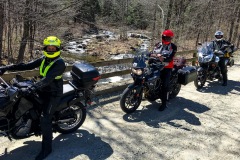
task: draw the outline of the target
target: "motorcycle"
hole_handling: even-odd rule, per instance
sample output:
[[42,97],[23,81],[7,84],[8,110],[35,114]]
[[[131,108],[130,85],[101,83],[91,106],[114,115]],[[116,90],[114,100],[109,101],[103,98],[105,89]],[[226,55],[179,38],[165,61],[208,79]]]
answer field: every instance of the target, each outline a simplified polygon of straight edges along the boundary
[[198,60],[199,66],[197,70],[197,77],[195,81],[194,80],[194,84],[197,89],[201,89],[205,84],[207,80],[212,81],[217,79],[217,80],[221,81],[222,79],[221,71],[219,66],[218,64],[220,60],[220,57],[225,57],[225,65],[227,65],[231,66],[234,64],[234,60],[229,57],[232,57],[232,53],[230,47],[232,46],[228,45],[223,45],[223,47],[218,51],[213,51],[211,47],[208,42],[204,42],[206,43],[200,44],[201,46],[198,50]]
[[230,48],[233,46],[229,45],[226,45],[225,48],[225,57],[229,58],[227,59],[228,61],[227,62],[227,66],[232,67],[234,65],[234,61],[233,56],[234,58],[233,54],[237,49],[235,46],[233,50]]
[[[41,105],[43,101],[39,95],[38,91],[31,93],[33,94],[25,95],[23,94],[22,89],[30,86],[36,82],[34,79],[26,79],[19,75],[18,75],[8,83],[0,77],[0,104],[1,102],[0,111],[0,134],[7,136],[9,140],[16,139],[21,139],[29,137],[34,135],[37,136],[41,135],[40,123]],[[52,121],[53,131],[65,134],[71,133],[75,131],[84,123],[86,116],[86,108],[89,106],[95,86],[100,77],[99,72],[92,66],[88,64],[81,63],[73,65],[71,73],[73,80],[69,81],[68,84],[63,84],[63,94],[57,108]]]
[[[162,97],[162,81],[160,77],[161,71],[164,67],[164,63],[157,58],[147,56],[148,53],[145,51],[134,50],[138,52],[137,53],[133,60],[131,71],[131,75],[134,82],[127,87],[123,92],[120,99],[120,106],[122,110],[126,113],[133,113],[140,105],[143,97],[147,100],[151,102]],[[193,81],[193,78],[189,79],[185,77],[185,73],[191,73],[184,70],[184,75],[178,72],[185,67],[187,71],[189,68],[185,66],[186,60],[182,59],[180,63],[174,66],[170,80],[169,86],[168,99],[172,99],[176,97],[180,91],[182,84],[186,85],[188,80]]]

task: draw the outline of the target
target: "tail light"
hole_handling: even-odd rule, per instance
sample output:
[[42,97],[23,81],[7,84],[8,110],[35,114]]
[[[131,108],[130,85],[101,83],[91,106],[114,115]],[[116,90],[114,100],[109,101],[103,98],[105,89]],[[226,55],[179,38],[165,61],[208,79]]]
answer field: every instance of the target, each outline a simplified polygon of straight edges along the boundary
[[100,76],[92,78],[93,81],[97,81],[102,77]]

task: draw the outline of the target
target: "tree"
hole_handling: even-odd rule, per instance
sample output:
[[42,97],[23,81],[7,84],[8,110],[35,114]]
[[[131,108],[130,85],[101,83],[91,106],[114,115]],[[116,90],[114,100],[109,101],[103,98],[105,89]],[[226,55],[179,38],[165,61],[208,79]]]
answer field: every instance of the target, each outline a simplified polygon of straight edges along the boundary
[[166,22],[165,29],[170,29],[170,27],[172,12],[173,4],[173,0],[169,0],[168,7],[167,15],[166,18]]
[[4,9],[4,4],[1,0],[0,5],[0,61],[2,57],[2,55],[3,49],[2,51],[3,47],[3,42],[2,44],[3,40],[3,36],[4,24],[4,16],[5,18],[4,14],[5,10]]
[[99,14],[100,12],[100,6],[98,0],[84,0],[84,2],[83,0],[81,4],[77,9],[77,15],[75,16],[77,21],[78,21],[78,19],[85,21],[91,22],[95,22],[96,18],[96,14]]
[[24,54],[28,40],[29,40],[29,36],[30,24],[30,8],[29,8],[32,1],[33,0],[26,0],[25,5],[24,20],[24,25],[22,39],[20,45],[18,57],[17,61],[18,63],[22,62],[24,58]]

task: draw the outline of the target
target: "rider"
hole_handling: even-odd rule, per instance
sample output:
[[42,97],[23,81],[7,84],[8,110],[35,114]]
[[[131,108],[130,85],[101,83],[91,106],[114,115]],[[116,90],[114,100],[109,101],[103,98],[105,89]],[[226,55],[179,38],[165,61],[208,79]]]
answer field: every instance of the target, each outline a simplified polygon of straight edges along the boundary
[[42,112],[41,116],[40,123],[42,134],[42,148],[39,154],[37,155],[36,160],[41,160],[47,157],[52,151],[52,117],[56,107],[60,100],[60,98],[63,92],[63,82],[62,75],[66,67],[64,60],[60,57],[61,41],[57,37],[53,36],[48,36],[50,37],[45,38],[43,42],[44,47],[43,50],[44,56],[26,64],[22,63],[15,65],[6,66],[0,68],[0,74],[2,74],[8,70],[31,70],[35,68],[39,67],[40,75],[41,80],[35,83],[35,84],[24,91],[26,95],[38,90],[40,95],[43,99],[44,103],[42,106]]
[[[220,49],[223,53],[225,48],[222,47],[225,45],[230,45],[231,47],[232,53],[234,49],[234,45],[230,43],[230,42],[223,39],[223,32],[219,30],[215,32],[215,37],[216,39],[211,42],[210,45],[214,52],[220,51]],[[223,84],[221,85],[226,86],[227,86],[227,64],[225,64],[225,60],[229,58],[230,57],[220,57],[219,66],[221,70],[221,73],[223,77]]]
[[164,68],[161,72],[161,78],[163,81],[162,95],[161,99],[162,103],[159,108],[159,111],[163,111],[166,107],[166,103],[168,98],[168,89],[171,75],[173,67],[174,67],[173,63],[173,59],[175,54],[177,51],[177,46],[173,43],[171,43],[171,41],[174,36],[174,32],[168,29],[162,32],[162,42],[157,43],[154,48],[152,52],[150,54],[151,57],[156,57],[160,59],[160,61],[164,62],[166,64]]

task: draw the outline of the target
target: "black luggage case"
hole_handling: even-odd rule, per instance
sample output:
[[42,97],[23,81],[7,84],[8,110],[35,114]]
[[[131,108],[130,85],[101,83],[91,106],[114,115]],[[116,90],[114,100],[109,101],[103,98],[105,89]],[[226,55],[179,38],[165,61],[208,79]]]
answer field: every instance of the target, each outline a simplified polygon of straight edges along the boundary
[[188,67],[185,67],[181,69],[178,70],[178,82],[181,84],[185,85],[193,81],[197,78],[197,72],[196,67],[190,66],[186,66]]
[[72,68],[71,74],[73,79],[74,83],[76,83],[79,85],[76,87],[89,88],[95,84],[97,83],[100,78],[100,75],[98,71],[95,67],[90,64],[86,63],[75,63]]

